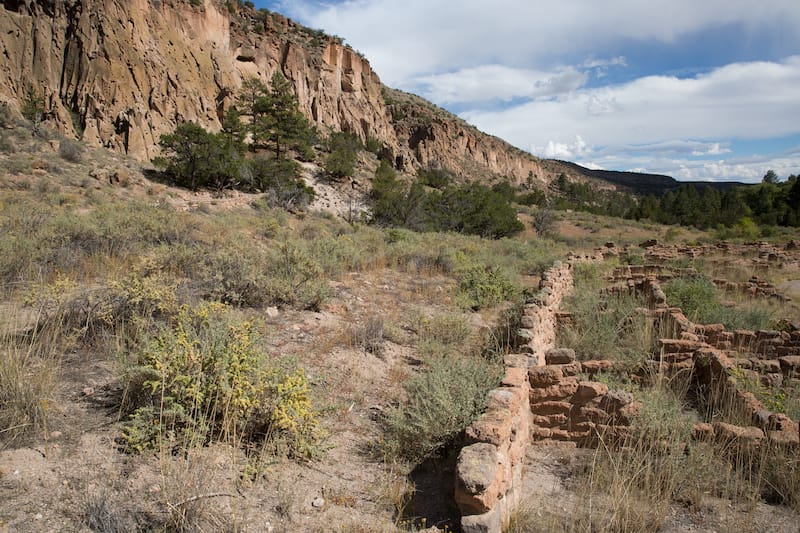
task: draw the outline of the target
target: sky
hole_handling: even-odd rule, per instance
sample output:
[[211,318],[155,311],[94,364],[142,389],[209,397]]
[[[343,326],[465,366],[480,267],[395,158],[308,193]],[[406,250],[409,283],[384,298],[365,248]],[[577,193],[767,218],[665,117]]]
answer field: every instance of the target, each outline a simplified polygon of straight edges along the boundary
[[274,0],[254,2],[313,28],[343,37],[346,43],[364,54],[385,84],[422,96],[480,128],[540,157],[568,160],[592,168],[660,173],[684,180],[759,182],[770,168],[782,178],[800,173],[800,0],[492,0]]

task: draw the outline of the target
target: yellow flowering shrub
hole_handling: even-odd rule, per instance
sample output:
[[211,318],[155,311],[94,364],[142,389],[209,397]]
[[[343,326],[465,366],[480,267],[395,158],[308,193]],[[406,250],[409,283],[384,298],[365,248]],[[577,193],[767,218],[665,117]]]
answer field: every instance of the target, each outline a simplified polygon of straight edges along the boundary
[[133,413],[124,425],[122,440],[127,450],[137,452],[156,447],[164,441],[177,441],[185,445],[201,445],[213,439],[237,444],[262,440],[280,441],[290,454],[312,455],[319,436],[316,414],[311,403],[308,383],[302,370],[293,373],[283,370],[259,350],[257,333],[252,322],[232,320],[229,306],[219,303],[203,303],[196,307],[181,307],[171,327],[164,328],[156,335],[146,340],[137,356],[137,364],[127,370],[128,404]]

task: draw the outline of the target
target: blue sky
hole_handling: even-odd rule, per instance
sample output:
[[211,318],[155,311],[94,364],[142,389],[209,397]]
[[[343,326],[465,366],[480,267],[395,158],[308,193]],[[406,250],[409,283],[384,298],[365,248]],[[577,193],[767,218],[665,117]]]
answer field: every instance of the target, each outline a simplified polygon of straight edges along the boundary
[[737,180],[757,183],[769,168],[783,178],[800,172],[800,0],[565,0],[544,2],[537,0],[350,0],[340,1],[282,0],[256,3],[308,25],[345,38],[346,42],[366,55],[385,84],[418,94],[457,114],[482,129],[540,157],[566,159],[593,168],[664,173],[682,180]]

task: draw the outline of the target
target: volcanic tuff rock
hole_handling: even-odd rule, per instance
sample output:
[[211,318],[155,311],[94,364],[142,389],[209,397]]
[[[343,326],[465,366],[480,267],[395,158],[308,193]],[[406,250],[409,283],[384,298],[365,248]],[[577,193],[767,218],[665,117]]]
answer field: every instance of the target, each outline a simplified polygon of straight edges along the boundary
[[419,98],[383,87],[367,60],[336,38],[305,28],[278,14],[264,15],[246,7],[233,13],[214,0],[202,0],[197,7],[185,0],[4,0],[0,5],[0,100],[17,109],[30,88],[45,98],[46,118],[66,134],[147,160],[157,155],[159,135],[172,131],[179,122],[190,120],[218,131],[221,118],[246,77],[255,76],[267,82],[278,69],[292,82],[302,110],[322,131],[352,131],[364,139],[371,136],[383,143],[385,152],[400,168],[435,165],[449,168],[471,178],[486,178],[487,174],[506,175],[520,182],[542,183],[564,169],[542,161],[478,130]]

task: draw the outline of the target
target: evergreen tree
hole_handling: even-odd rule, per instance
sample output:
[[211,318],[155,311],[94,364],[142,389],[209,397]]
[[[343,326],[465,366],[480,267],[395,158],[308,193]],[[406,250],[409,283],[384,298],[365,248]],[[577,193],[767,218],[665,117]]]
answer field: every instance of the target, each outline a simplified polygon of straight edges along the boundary
[[355,171],[355,167],[357,159],[358,151],[361,146],[359,139],[351,133],[345,132],[338,132],[331,134],[328,144],[330,152],[325,161],[325,170],[328,175],[337,180],[352,176]]
[[288,149],[295,149],[302,155],[307,156],[310,152],[313,133],[311,125],[299,110],[297,101],[292,91],[290,82],[280,72],[276,72],[272,78],[269,94],[256,97],[253,104],[253,122],[252,127],[253,139],[256,144],[269,143],[273,145],[276,160],[280,159]]
[[226,134],[211,134],[196,123],[187,122],[178,126],[173,134],[165,134],[160,137],[159,143],[165,156],[155,159],[155,163],[164,165],[166,174],[177,184],[194,190],[205,185],[219,189],[237,186],[242,162],[241,153],[236,144],[228,141]]

